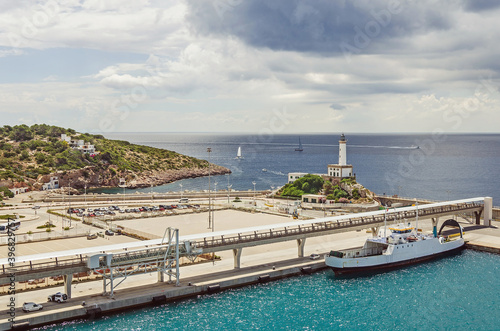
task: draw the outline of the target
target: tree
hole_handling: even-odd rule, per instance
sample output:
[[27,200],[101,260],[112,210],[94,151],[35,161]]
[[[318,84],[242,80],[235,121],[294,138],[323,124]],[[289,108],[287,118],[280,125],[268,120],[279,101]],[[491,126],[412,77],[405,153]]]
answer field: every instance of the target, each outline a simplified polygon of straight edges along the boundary
[[30,129],[27,125],[23,124],[23,125],[15,125],[9,135],[10,138],[15,141],[27,141],[32,139],[33,138],[33,134]]
[[24,160],[29,159],[30,156],[28,151],[27,150],[23,150],[21,153],[20,158],[20,160]]
[[334,189],[332,183],[326,180],[323,186],[323,190],[325,195],[329,195],[333,193]]

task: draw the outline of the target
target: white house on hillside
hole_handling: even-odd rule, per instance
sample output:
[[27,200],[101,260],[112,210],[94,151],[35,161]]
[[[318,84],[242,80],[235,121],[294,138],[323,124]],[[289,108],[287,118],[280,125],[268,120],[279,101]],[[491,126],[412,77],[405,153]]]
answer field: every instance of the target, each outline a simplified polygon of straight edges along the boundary
[[44,183],[42,186],[42,190],[48,190],[55,189],[59,188],[59,182],[58,177],[54,176],[52,177],[50,177],[50,181],[48,183]]

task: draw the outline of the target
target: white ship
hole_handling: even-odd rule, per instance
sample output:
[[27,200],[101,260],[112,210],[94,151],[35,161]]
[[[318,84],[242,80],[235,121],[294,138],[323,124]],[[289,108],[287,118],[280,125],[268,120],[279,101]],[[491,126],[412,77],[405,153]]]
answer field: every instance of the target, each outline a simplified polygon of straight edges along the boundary
[[464,248],[463,232],[461,227],[455,220],[449,220],[442,224],[441,231],[444,226],[451,225],[460,229],[460,237],[452,235],[447,237],[431,234],[423,234],[408,224],[400,224],[388,229],[392,232],[387,236],[381,236],[367,239],[363,247],[354,249],[337,251],[332,251],[325,256],[325,262],[327,266],[331,267],[336,275],[394,268],[421,262],[435,258],[446,254],[450,254],[458,251]]

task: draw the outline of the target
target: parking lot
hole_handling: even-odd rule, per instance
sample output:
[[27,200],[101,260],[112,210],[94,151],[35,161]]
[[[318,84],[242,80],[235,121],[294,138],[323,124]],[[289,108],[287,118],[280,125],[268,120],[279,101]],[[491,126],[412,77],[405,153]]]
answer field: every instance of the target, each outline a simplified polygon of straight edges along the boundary
[[115,205],[107,207],[87,208],[70,208],[65,212],[68,214],[79,217],[97,217],[114,216],[124,214],[153,213],[158,213],[163,212],[167,214],[172,214],[176,211],[189,209],[192,210],[198,210],[201,208],[200,205],[182,204],[160,204],[160,205],[133,207],[120,207]]

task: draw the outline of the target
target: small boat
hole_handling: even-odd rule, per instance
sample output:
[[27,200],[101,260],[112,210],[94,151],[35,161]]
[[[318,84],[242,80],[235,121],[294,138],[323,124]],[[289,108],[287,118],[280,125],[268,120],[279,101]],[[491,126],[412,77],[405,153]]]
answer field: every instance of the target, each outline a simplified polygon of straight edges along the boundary
[[262,172],[267,172],[268,171],[265,167],[264,169],[263,167]]
[[239,146],[237,152],[237,157],[236,155],[235,159],[243,159],[242,153],[241,150],[241,146]]
[[389,228],[392,233],[388,236],[380,236],[367,239],[363,247],[353,249],[337,251],[332,251],[324,257],[326,265],[332,269],[336,275],[375,271],[396,268],[429,260],[445,255],[452,254],[461,250],[465,247],[462,227],[454,220],[451,219],[444,222],[441,229],[445,226],[451,226],[460,228],[460,238],[454,238],[454,234],[446,237],[432,234],[423,234],[409,224],[402,224]]
[[300,138],[299,136],[299,147],[294,149],[296,150],[294,151],[303,151],[303,149]]

